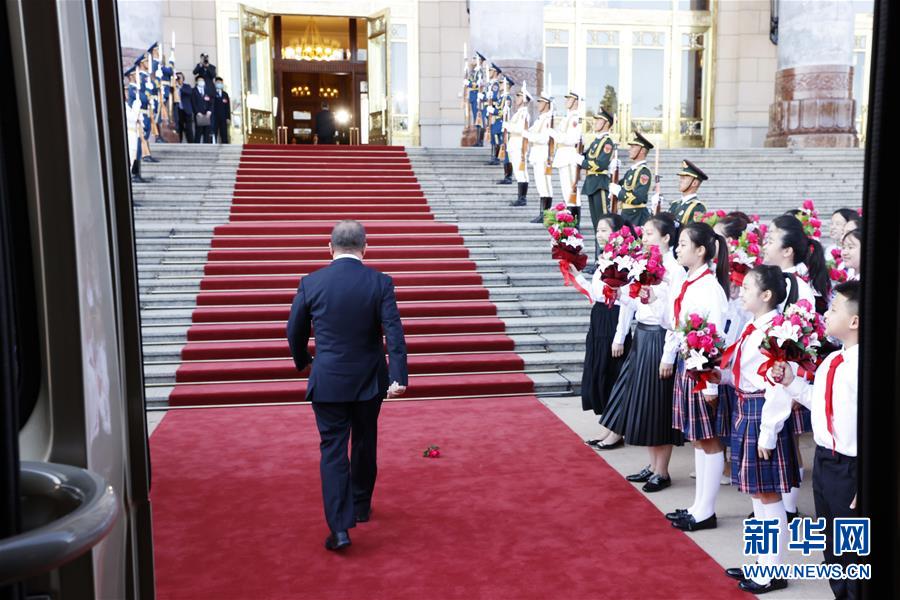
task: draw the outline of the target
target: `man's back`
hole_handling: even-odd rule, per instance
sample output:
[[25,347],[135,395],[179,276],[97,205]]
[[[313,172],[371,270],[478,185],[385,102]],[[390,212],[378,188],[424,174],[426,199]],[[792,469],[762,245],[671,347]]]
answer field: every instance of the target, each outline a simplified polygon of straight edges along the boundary
[[324,109],[316,114],[315,121],[315,133],[320,143],[332,143],[336,130],[333,113],[329,109]]
[[[294,301],[288,326],[288,338],[297,368],[301,371],[310,361],[313,365],[307,389],[307,400],[317,402],[341,402],[362,401],[385,397],[390,381],[382,341],[382,328],[388,341],[388,348],[391,358],[390,379],[406,385],[407,374],[405,343],[395,298],[393,282],[390,277],[364,265],[357,258],[347,257],[336,260],[330,265],[303,278]],[[310,327],[315,330],[315,360],[311,361],[305,349],[311,332]]]

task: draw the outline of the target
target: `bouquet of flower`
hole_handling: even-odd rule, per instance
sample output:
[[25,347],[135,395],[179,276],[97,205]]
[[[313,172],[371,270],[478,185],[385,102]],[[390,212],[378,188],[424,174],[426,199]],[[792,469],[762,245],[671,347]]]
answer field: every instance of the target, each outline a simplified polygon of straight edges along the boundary
[[745,277],[746,273],[756,266],[762,264],[763,261],[759,234],[748,227],[739,238],[731,241],[729,250],[730,276],[731,281],[737,286],[741,286]]
[[769,378],[768,371],[778,362],[793,362],[809,373],[814,373],[817,365],[818,350],[821,346],[825,333],[823,319],[806,299],[789,306],[782,315],[775,316],[762,341],[759,349],[768,359],[758,368],[758,374],[771,383],[776,383]]
[[560,270],[563,276],[565,285],[574,287],[590,299],[590,293],[582,287],[572,275],[568,266],[573,265],[577,271],[583,270],[587,263],[587,255],[583,253],[584,245],[583,237],[577,228],[573,226],[574,217],[564,204],[560,203],[544,212],[544,223],[547,227],[552,241],[551,252],[552,258],[558,261]]
[[797,217],[801,222],[807,237],[818,240],[821,238],[821,222],[818,217],[818,213],[812,200],[808,199],[804,201]]
[[680,354],[684,361],[687,374],[697,382],[691,393],[702,392],[718,373],[714,369],[720,365],[725,346],[725,338],[717,329],[715,324],[695,313],[691,313],[688,317],[685,325],[678,329],[681,339]]
[[826,265],[828,269],[829,275],[833,285],[845,282],[848,278],[848,273],[844,266],[840,248],[831,248],[830,255],[826,260]]
[[640,266],[636,261],[642,249],[641,242],[634,237],[628,227],[624,227],[617,231],[612,233],[598,260],[598,269],[601,274],[601,280],[605,284],[604,291],[604,298],[607,306],[612,307],[616,298],[618,288],[625,286],[638,277]]
[[701,218],[701,222],[708,224],[710,227],[714,227],[719,221],[719,220],[727,215],[725,211],[720,209],[720,210],[706,212]]
[[641,290],[644,286],[652,286],[661,283],[665,275],[666,271],[663,262],[663,258],[658,246],[651,246],[649,249],[645,250],[635,258],[635,266],[632,272],[637,274],[637,279],[630,284],[629,289],[629,296],[636,299],[640,295],[642,304],[649,304],[649,297],[646,295],[641,295]]

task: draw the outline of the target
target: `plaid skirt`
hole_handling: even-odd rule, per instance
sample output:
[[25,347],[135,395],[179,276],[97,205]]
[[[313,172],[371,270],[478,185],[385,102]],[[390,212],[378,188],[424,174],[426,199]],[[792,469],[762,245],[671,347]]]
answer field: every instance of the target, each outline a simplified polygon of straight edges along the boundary
[[737,393],[733,386],[720,384],[718,389],[719,391],[719,400],[717,410],[717,431],[718,435],[726,445],[730,445],[730,440],[734,417],[736,413]]
[[679,357],[677,361],[677,367],[674,385],[672,420],[672,427],[682,432],[688,441],[696,441],[714,438],[718,436],[717,428],[718,424],[717,407],[722,404],[719,402],[715,408],[704,399],[702,393],[692,393],[692,389],[697,383],[686,374],[683,360]]
[[796,403],[793,404],[791,417],[794,434],[798,434],[812,432],[811,416],[811,412],[805,407]]
[[749,494],[789,492],[792,487],[798,487],[800,483],[799,469],[796,457],[791,420],[786,420],[776,439],[776,446],[768,461],[759,457],[757,448],[762,409],[765,401],[763,393],[745,394],[738,390],[735,416],[731,440],[732,482],[741,492]]

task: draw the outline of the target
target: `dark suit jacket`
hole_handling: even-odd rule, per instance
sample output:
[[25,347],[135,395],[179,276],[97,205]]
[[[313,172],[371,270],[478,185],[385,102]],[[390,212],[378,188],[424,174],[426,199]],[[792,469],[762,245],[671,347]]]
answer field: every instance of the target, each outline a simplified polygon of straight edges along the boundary
[[319,143],[333,143],[336,130],[334,115],[330,110],[324,109],[315,115],[315,123],[314,132],[319,138]]
[[[313,363],[308,382],[306,400],[316,402],[352,402],[385,398],[391,381],[407,386],[408,374],[405,341],[391,277],[366,266],[354,258],[342,258],[302,278],[293,303],[287,327],[287,336],[293,358],[298,371]],[[315,361],[309,356],[307,346],[313,326],[315,333]],[[390,363],[389,371],[385,359],[382,330],[386,339]]]
[[194,112],[193,107],[193,87],[186,83],[183,83],[180,89],[181,108],[187,115],[192,116]]
[[[207,112],[208,111],[214,111],[214,106],[213,95],[207,88],[202,95],[199,91],[198,88],[194,87],[192,92],[191,103],[195,115]],[[213,113],[213,119],[216,117]]]
[[218,90],[213,90],[213,97],[214,104],[213,115],[213,123],[221,123],[231,119],[231,105],[229,96],[227,92],[223,90],[221,99],[218,95]]

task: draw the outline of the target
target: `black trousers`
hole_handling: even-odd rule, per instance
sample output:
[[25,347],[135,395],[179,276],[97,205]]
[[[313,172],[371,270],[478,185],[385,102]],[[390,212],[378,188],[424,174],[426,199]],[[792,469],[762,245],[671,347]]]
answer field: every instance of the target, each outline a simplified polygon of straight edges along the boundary
[[608,205],[608,190],[601,189],[588,196],[590,215],[594,230],[595,261],[599,257],[600,249],[598,242],[596,240],[596,231],[600,216],[608,213],[610,209]]
[[[331,531],[345,531],[355,526],[357,511],[370,507],[377,474],[377,421],[382,403],[381,399],[360,402],[332,403],[312,403],[320,438],[320,469],[325,517]],[[348,458],[348,441],[351,445],[351,450]]]
[[189,115],[184,111],[178,108],[178,115],[177,132],[179,136],[179,142],[186,140],[189,143],[193,143],[194,137],[194,122],[193,115]]
[[[861,558],[854,554],[843,554],[837,557],[833,553],[833,519],[838,518],[852,518],[857,516],[857,511],[849,507],[857,491],[856,457],[850,457],[835,453],[818,445],[815,454],[813,476],[813,488],[816,516],[826,519],[826,548],[823,552],[826,564],[842,564],[846,570],[846,565],[861,562]],[[850,580],[829,580],[831,588],[837,600],[851,600],[859,597],[858,582]]]
[[223,144],[229,143],[229,123],[226,121],[222,121],[214,124],[214,133],[216,137],[216,143]]
[[210,126],[202,126],[196,125],[194,139],[194,143],[212,143],[212,134]]

